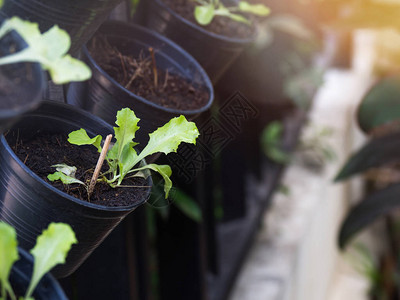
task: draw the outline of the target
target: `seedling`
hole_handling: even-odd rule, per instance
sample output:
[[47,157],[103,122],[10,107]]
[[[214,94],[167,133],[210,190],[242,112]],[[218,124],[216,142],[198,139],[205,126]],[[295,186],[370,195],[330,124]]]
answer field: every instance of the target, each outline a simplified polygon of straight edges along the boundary
[[0,65],[22,62],[35,62],[40,63],[43,69],[49,71],[52,80],[57,84],[63,84],[72,81],[81,81],[91,78],[91,69],[80,61],[67,54],[71,44],[70,38],[67,32],[61,29],[56,25],[51,28],[42,34],[39,29],[38,24],[23,20],[17,17],[13,17],[10,19],[6,19],[0,29],[0,39],[4,37],[9,31],[15,30],[25,41],[29,46],[17,52],[0,58]]
[[[138,154],[134,148],[138,144],[133,141],[136,132],[139,128],[138,123],[140,119],[136,117],[135,113],[127,107],[117,112],[116,124],[119,126],[114,128],[114,133],[116,142],[108,151],[106,143],[101,147],[102,136],[98,135],[91,139],[83,128],[70,133],[68,140],[71,144],[78,145],[92,145],[97,148],[98,152],[103,153],[105,159],[108,165],[108,170],[95,178],[95,182],[104,181],[114,188],[123,187],[122,183],[125,178],[144,176],[143,171],[147,169],[158,172],[164,178],[164,186],[165,198],[167,198],[172,185],[170,178],[172,172],[170,166],[166,165],[150,164],[139,166],[139,163],[145,158],[156,153],[162,153],[167,154],[176,151],[180,143],[183,142],[195,144],[196,138],[200,135],[196,126],[193,122],[188,122],[184,116],[176,117],[172,119],[166,124],[159,128],[149,135],[149,141],[142,151]],[[77,183],[85,186],[88,191],[89,198],[91,193],[90,185],[75,178],[76,167],[63,164],[57,164],[55,173],[49,174],[47,178],[51,181],[60,180],[65,184]]]
[[[37,239],[35,247],[30,252],[34,258],[33,272],[29,286],[24,297],[19,297],[19,300],[33,300],[32,295],[39,282],[45,274],[58,264],[64,263],[67,255],[72,245],[77,243],[75,235],[73,231],[69,225],[61,223],[52,223],[42,233]],[[0,222],[0,272],[1,300],[9,299],[13,300],[17,299],[9,281],[9,276],[13,265],[19,258],[17,245],[16,232],[14,228],[4,222]]]
[[290,154],[286,152],[282,149],[282,137],[284,129],[282,122],[274,121],[269,124],[263,131],[261,135],[261,146],[264,153],[270,159],[275,162],[284,164],[290,162]]
[[193,0],[198,4],[195,8],[194,13],[195,19],[199,24],[204,26],[210,24],[215,16],[222,16],[227,17],[235,21],[247,24],[250,24],[250,20],[240,13],[248,13],[260,16],[267,16],[270,12],[269,8],[262,4],[251,4],[245,1],[241,1],[235,6],[231,6],[227,7],[219,0]]

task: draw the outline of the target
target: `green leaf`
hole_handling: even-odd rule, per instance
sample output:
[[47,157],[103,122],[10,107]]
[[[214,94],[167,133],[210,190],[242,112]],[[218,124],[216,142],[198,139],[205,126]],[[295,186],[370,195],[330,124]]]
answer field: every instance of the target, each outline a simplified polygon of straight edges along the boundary
[[131,142],[131,143],[126,144],[120,158],[119,157],[118,164],[119,170],[121,175],[118,181],[118,184],[121,184],[123,180],[126,175],[132,168],[135,164],[135,159],[136,161],[137,155],[135,148],[134,150],[135,143]]
[[241,15],[237,14],[229,13],[231,14],[227,15],[229,18],[235,21],[247,24],[250,24],[250,21],[248,19]]
[[[135,133],[140,128],[137,125],[140,119],[136,117],[133,111],[128,108],[125,108],[117,112],[117,118],[116,123],[119,127],[114,127],[116,142],[108,152],[106,158],[110,169],[104,175],[103,179],[113,187],[117,187],[121,185],[126,175],[137,176],[133,173],[146,169],[152,170],[160,173],[165,182],[164,187],[165,197],[167,198],[172,185],[170,178],[172,172],[170,166],[152,164],[132,169],[148,156],[160,152],[167,154],[177,151],[178,145],[182,142],[195,144],[196,138],[200,135],[194,122],[188,122],[184,116],[176,117],[172,119],[166,124],[159,128],[149,135],[149,142],[138,155],[133,147],[138,144],[132,141],[135,137]],[[68,142],[78,145],[94,144],[100,152],[101,149],[100,145],[101,137],[100,136],[90,139],[85,130],[81,129],[70,133]],[[61,180],[66,183],[71,183],[76,182],[70,174],[66,174],[62,170],[48,176],[49,180]],[[110,174],[109,178],[105,177]]]
[[255,4],[253,5],[245,1],[240,1],[238,6],[239,10],[243,12],[250,13],[261,16],[266,16],[270,14],[270,9],[264,5],[262,4]]
[[283,132],[283,127],[282,123],[278,121],[273,121],[275,122],[271,122],[264,130],[262,134],[262,140],[266,143],[270,144],[275,143],[279,141]]
[[30,284],[25,297],[31,297],[32,293],[43,276],[52,269],[56,265],[64,263],[72,244],[76,244],[77,242],[74,232],[68,224],[58,223],[51,223],[47,229],[38,237],[35,247],[30,251],[34,258],[34,263],[33,272]]
[[215,10],[213,5],[207,5],[205,6],[196,6],[194,12],[194,16],[197,22],[201,25],[205,26],[209,24],[210,24],[214,17],[214,10]]
[[400,184],[394,184],[387,188],[374,193],[370,195],[353,208],[352,209],[347,216],[341,228],[339,238],[339,246],[343,249],[346,245],[356,233],[360,231],[376,220],[376,219],[389,213],[400,206]]
[[372,140],[349,158],[349,159],[336,177],[334,181],[340,181],[361,172],[363,172],[371,168],[380,166],[386,163],[392,162],[400,158],[400,133],[394,133],[378,138]]
[[73,58],[66,54],[71,44],[69,35],[63,30],[56,25],[51,28],[43,34],[41,34],[37,23],[33,23],[29,21],[25,21],[17,17],[13,17],[4,22],[0,29],[0,38],[10,31],[13,30],[17,31],[27,43],[28,47],[16,53],[0,58],[0,65],[20,62],[24,61],[31,62],[39,62],[44,70],[48,70],[52,77],[53,81],[57,84],[63,84],[72,81],[85,80],[90,78],[91,74],[90,68],[83,63]]
[[268,158],[277,163],[284,164],[288,163],[290,160],[290,155],[282,150],[276,147],[273,147],[268,149],[264,152]]
[[70,47],[71,43],[70,38],[67,32],[61,29],[57,26],[53,26],[47,31],[42,34],[41,35],[39,31],[35,36],[28,36],[25,31],[25,30],[31,26],[30,22],[20,20],[16,23],[18,27],[17,31],[23,33],[18,33],[26,40],[29,45],[34,44],[40,52],[45,53],[46,59],[50,61],[54,61],[58,60],[64,56],[68,51]]
[[400,75],[386,78],[381,80],[370,89],[363,99],[359,107],[357,115],[359,125],[361,129],[367,133],[371,132],[374,129],[383,125],[391,123],[391,122],[400,120]]
[[134,170],[134,172],[146,169],[150,169],[157,172],[163,177],[164,181],[164,188],[165,198],[168,198],[169,192],[172,187],[172,182],[170,179],[170,177],[172,173],[172,171],[169,165],[168,165],[149,164],[142,167],[132,170],[132,173]]
[[194,122],[188,122],[185,117],[182,115],[171,119],[168,123],[154,131],[153,133],[149,134],[149,141],[145,148],[141,152],[136,160],[136,163],[148,156],[157,153],[161,152],[165,154],[168,154],[172,152],[176,152],[179,145],[183,142],[194,144],[196,143],[196,139],[199,135],[199,132]]
[[48,179],[49,180],[53,182],[54,181],[60,180],[62,183],[67,184],[71,184],[76,183],[84,185],[86,184],[74,177],[70,176],[69,176],[59,171],[48,175],[47,177]]
[[140,0],[130,0],[130,16],[133,17],[133,16],[136,12],[138,6],[140,2]]
[[0,0],[0,8],[3,6],[4,0]]
[[100,153],[102,149],[101,145],[102,137],[99,135],[95,136],[94,138],[90,138],[87,133],[86,130],[81,128],[81,129],[71,132],[68,136],[68,142],[72,144],[80,146],[83,145],[91,145],[95,146],[98,150],[99,154]]
[[54,61],[50,67],[48,67],[49,72],[53,81],[58,84],[62,84],[67,83],[73,81],[83,81],[89,79],[91,76],[91,71],[84,62],[74,58],[68,54]]
[[271,122],[263,131],[261,135],[261,146],[264,153],[267,157],[274,161],[278,163],[288,163],[290,159],[290,155],[284,151],[281,147],[281,140],[283,132],[283,126],[281,122],[275,121],[277,122]]
[[202,213],[199,205],[195,201],[195,200],[185,193],[180,189],[175,189],[173,193],[171,193],[171,198],[173,202],[173,204],[187,216],[194,221],[200,223],[202,220]]
[[250,24],[249,20],[243,16],[238,14],[233,13],[227,8],[221,4],[220,4],[218,8],[218,9],[215,10],[214,14],[220,16],[222,16],[230,18],[235,21],[247,24]]
[[80,184],[85,185],[83,182],[75,178],[75,174],[77,169],[75,166],[69,166],[65,164],[56,164],[51,167],[55,167],[57,172],[48,175],[47,178],[51,181],[61,180],[64,184],[71,184],[76,183]]
[[128,146],[132,147],[136,145],[132,141],[135,137],[135,132],[141,127],[137,126],[137,125],[140,120],[130,108],[124,108],[117,112],[116,125],[117,123],[118,127],[114,127],[115,136],[117,143],[113,146],[116,147],[116,157],[111,158],[121,160],[121,155],[122,157],[124,151],[131,153],[131,150],[127,150],[126,147]]
[[[2,287],[2,291],[7,291],[11,296],[13,300],[15,297],[10,284],[8,280],[11,269],[14,262],[18,260],[19,256],[18,253],[16,233],[15,229],[9,225],[3,222],[0,222],[0,282]],[[5,299],[7,295],[3,294],[0,296]]]
[[52,167],[55,167],[57,171],[61,172],[68,176],[74,177],[75,179],[75,176],[77,169],[75,166],[71,166],[64,164],[55,164],[57,165],[52,165]]
[[115,175],[117,166],[119,168],[120,176],[118,179],[118,185],[121,184],[126,174],[135,166],[136,162],[137,154],[134,148],[137,144],[132,141],[135,137],[136,132],[140,127],[137,125],[140,120],[130,108],[124,108],[117,112],[116,125],[117,123],[118,127],[114,127],[116,142],[110,150],[107,155],[107,160],[109,164],[111,170]]
[[9,32],[13,30],[17,31],[19,34],[25,41],[28,45],[32,44],[41,39],[41,35],[38,24],[23,20],[17,17],[13,17],[10,19],[5,20],[0,28],[0,37],[2,37]]

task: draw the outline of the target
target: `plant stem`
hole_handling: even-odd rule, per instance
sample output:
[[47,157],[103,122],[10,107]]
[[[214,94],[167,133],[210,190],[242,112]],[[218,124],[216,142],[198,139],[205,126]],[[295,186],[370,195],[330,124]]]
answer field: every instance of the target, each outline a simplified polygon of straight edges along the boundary
[[154,80],[154,85],[157,90],[158,84],[158,74],[156,62],[155,57],[154,50],[151,46],[149,49],[150,55],[151,53],[152,64]]
[[2,299],[6,299],[6,290],[3,282],[2,281],[1,290],[1,297]]
[[112,138],[112,134],[109,134],[106,138],[100,155],[94,172],[89,185],[88,190],[88,195],[89,199],[93,191],[98,177],[105,158]]
[[[8,282],[7,285],[5,288],[8,293],[9,297],[10,295],[11,300],[17,300],[17,299],[13,290],[10,284]],[[6,299],[5,297],[4,299]]]
[[32,57],[32,55],[26,50],[22,50],[13,54],[8,55],[0,58],[0,65],[3,65],[17,63],[22,61],[25,62],[43,62],[41,58],[37,57]]

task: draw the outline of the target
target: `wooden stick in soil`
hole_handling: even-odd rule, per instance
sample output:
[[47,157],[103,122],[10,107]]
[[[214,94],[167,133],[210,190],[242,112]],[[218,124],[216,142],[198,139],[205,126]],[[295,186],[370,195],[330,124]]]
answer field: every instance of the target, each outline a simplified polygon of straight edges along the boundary
[[90,182],[88,189],[88,195],[89,199],[93,191],[103,164],[105,158],[112,138],[112,134],[109,134],[106,138],[101,153],[97,162],[96,167]]
[[154,80],[154,85],[157,90],[158,86],[158,74],[156,62],[155,57],[154,50],[151,46],[149,49],[150,55],[151,53],[152,65]]

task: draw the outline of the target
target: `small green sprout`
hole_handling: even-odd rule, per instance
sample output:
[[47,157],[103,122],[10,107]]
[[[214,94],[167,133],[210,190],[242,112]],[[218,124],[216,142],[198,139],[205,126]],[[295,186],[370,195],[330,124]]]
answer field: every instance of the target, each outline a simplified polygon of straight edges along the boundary
[[[116,124],[118,125],[114,130],[116,142],[106,153],[105,159],[108,165],[108,170],[100,175],[98,181],[103,181],[109,184],[112,188],[122,187],[122,181],[126,178],[142,176],[146,177],[143,171],[148,170],[152,170],[159,173],[164,178],[164,188],[165,198],[167,198],[172,185],[170,178],[172,171],[169,165],[148,164],[143,166],[138,165],[143,159],[153,154],[158,153],[168,154],[172,152],[176,152],[180,143],[183,142],[195,144],[196,138],[200,135],[194,122],[188,122],[184,116],[175,117],[166,124],[159,128],[149,135],[149,141],[142,151],[138,154],[134,148],[138,144],[133,141],[136,132],[139,128],[138,123],[140,120],[131,109],[125,108],[117,112]],[[88,191],[89,197],[91,193],[90,185],[77,180],[74,175],[77,168],[72,166],[68,166],[64,164],[56,164],[56,172],[47,176],[50,181],[61,180],[64,184],[79,183],[84,185]],[[98,152],[102,154],[104,145],[101,145],[102,137],[99,135],[91,139],[83,128],[70,133],[68,140],[71,144],[78,145],[92,145],[97,148]]]
[[63,84],[72,81],[82,81],[91,78],[91,70],[87,65],[67,54],[71,44],[70,38],[67,32],[61,29],[56,25],[51,28],[42,34],[39,29],[38,24],[23,20],[17,17],[13,17],[10,19],[5,20],[0,29],[0,39],[4,37],[9,31],[15,30],[25,41],[29,46],[17,52],[0,58],[0,65],[22,62],[35,62],[40,63],[43,69],[49,71],[52,80],[57,84]]
[[[30,252],[34,258],[33,272],[29,286],[24,297],[20,297],[19,300],[33,300],[32,295],[42,277],[54,267],[59,264],[63,264],[72,245],[77,243],[74,232],[68,224],[60,223],[52,223],[42,233],[37,239],[35,247]],[[0,222],[0,282],[1,290],[0,299],[4,300],[8,297],[12,300],[17,299],[9,281],[9,276],[13,265],[19,258],[17,245],[16,232],[13,227],[3,222]]]
[[195,19],[199,24],[204,26],[210,24],[215,16],[222,16],[227,17],[235,21],[248,24],[251,22],[247,18],[239,13],[249,13],[260,16],[267,16],[270,12],[269,8],[262,4],[251,4],[245,1],[239,1],[237,6],[228,7],[224,6],[220,0],[193,0],[198,4],[195,8],[194,13]]
[[263,131],[261,135],[261,146],[263,151],[266,156],[276,163],[280,163],[285,164],[289,162],[291,157],[289,153],[285,152],[282,148],[282,137],[284,129],[282,122],[274,121],[269,124]]

